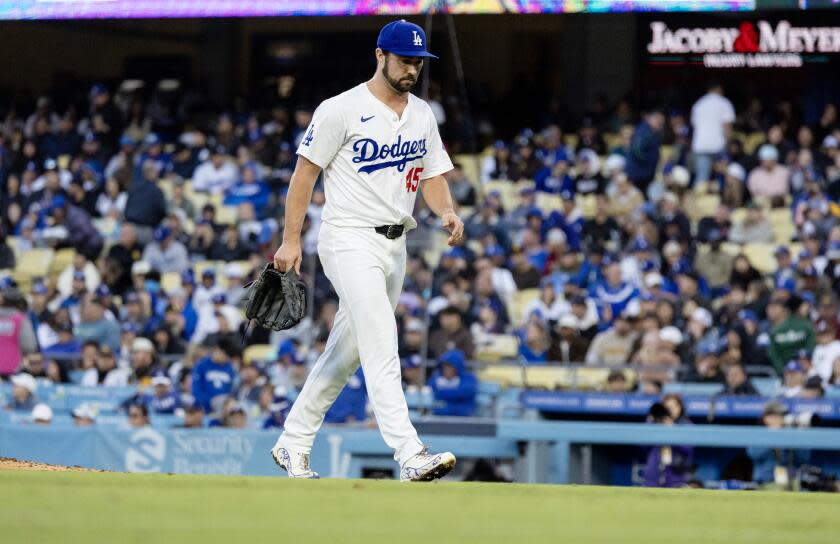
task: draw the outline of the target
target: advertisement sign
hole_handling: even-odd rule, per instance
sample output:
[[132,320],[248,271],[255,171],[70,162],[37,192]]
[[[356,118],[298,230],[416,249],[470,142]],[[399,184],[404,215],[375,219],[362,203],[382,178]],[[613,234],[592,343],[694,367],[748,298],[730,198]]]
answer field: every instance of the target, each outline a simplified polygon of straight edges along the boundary
[[719,21],[701,22],[690,24],[659,19],[652,19],[647,23],[644,41],[649,64],[701,65],[707,68],[799,68],[811,63],[827,63],[840,55],[840,22],[800,23],[784,18],[774,20],[766,18],[754,18],[734,20],[730,17]]

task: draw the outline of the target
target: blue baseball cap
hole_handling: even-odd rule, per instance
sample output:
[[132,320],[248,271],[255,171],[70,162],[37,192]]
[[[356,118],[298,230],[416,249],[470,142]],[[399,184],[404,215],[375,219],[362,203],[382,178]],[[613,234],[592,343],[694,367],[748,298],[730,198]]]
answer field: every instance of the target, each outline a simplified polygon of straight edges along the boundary
[[78,270],[73,272],[72,278],[75,282],[76,280],[80,281],[85,281],[86,279],[85,273],[82,271],[78,271]]
[[438,57],[430,53],[426,49],[426,35],[423,29],[419,26],[402,19],[400,20],[391,22],[383,27],[380,32],[377,41],[377,47],[383,50],[397,55],[409,57],[424,57],[437,59]]
[[40,295],[44,295],[48,293],[48,288],[45,284],[41,282],[37,282],[32,285],[32,294]]
[[744,309],[738,312],[737,316],[740,321],[747,321],[758,322],[757,314],[752,310],[748,309]]
[[420,355],[415,354],[401,359],[401,366],[404,368],[416,368],[421,366],[423,361]]
[[451,349],[440,356],[438,360],[439,364],[449,364],[457,368],[463,368],[466,360],[465,352],[457,349]]
[[803,372],[805,371],[802,365],[796,360],[791,360],[786,364],[784,368],[784,372]]
[[633,245],[631,247],[631,251],[634,252],[646,251],[650,251],[651,245],[645,238],[641,237],[637,237],[634,241]]
[[797,359],[811,359],[812,357],[812,352],[806,349],[799,349],[797,353]]
[[181,274],[181,279],[182,285],[195,285],[195,277],[194,272],[190,269],[185,269]]
[[495,244],[487,247],[485,251],[485,256],[490,257],[505,256],[505,250],[501,245]]
[[159,226],[154,232],[154,239],[156,242],[160,242],[166,239],[171,236],[172,232],[170,228],[166,226]]

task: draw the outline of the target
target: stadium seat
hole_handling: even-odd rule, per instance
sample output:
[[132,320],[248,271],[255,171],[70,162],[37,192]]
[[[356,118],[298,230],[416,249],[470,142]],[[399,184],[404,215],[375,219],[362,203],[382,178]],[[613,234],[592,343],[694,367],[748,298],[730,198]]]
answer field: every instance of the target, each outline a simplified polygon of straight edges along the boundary
[[730,219],[733,225],[739,223],[743,222],[746,217],[747,212],[746,208],[738,208],[731,210]]
[[694,203],[685,211],[693,222],[705,217],[713,215],[720,203],[720,196],[713,194],[705,194],[694,199]]
[[235,224],[237,219],[237,215],[238,211],[236,207],[232,206],[218,206],[216,209],[216,221],[218,224],[227,225]]
[[597,196],[589,194],[591,195],[579,195],[576,199],[576,205],[580,210],[583,216],[587,219],[592,218],[596,215],[597,201]]
[[743,251],[753,266],[762,273],[771,273],[775,271],[777,267],[777,263],[773,254],[776,245],[772,243],[752,243],[743,246]]
[[247,365],[258,361],[269,362],[276,360],[277,356],[276,346],[268,344],[256,344],[246,347],[243,353],[243,360]]
[[479,378],[482,383],[487,382],[493,382],[499,384],[502,388],[511,387],[522,387],[524,384],[524,367],[519,365],[505,364],[503,365],[488,365],[481,369],[478,373]]
[[200,261],[195,263],[193,268],[195,277],[198,282],[204,270],[209,269],[213,269],[216,273],[216,281],[224,287],[227,283],[226,279],[223,273],[223,267],[225,263],[222,261]]
[[663,385],[663,393],[668,394],[676,394],[692,396],[711,396],[720,393],[723,388],[723,384],[711,383],[677,383],[667,383]]
[[513,335],[493,335],[491,343],[488,345],[476,348],[475,354],[475,358],[482,361],[498,361],[508,359],[514,359],[518,356],[519,342],[518,336]]
[[781,382],[780,379],[772,377],[754,377],[749,380],[752,385],[758,392],[762,396],[768,396],[766,397],[774,396],[779,390],[781,386]]
[[166,293],[170,293],[177,290],[182,286],[180,273],[176,272],[168,272],[161,275],[161,287]]
[[536,287],[531,289],[525,289],[518,291],[514,294],[510,303],[510,307],[508,308],[511,322],[515,325],[522,323],[525,317],[524,314],[525,308],[533,301],[539,297],[540,290]]
[[21,241],[20,237],[14,236],[7,236],[6,241],[9,246],[13,251],[16,258],[18,258],[21,252],[20,245],[21,247]]
[[767,218],[773,229],[776,244],[786,244],[792,240],[796,233],[796,228],[791,213],[789,209],[772,209],[767,212]]
[[33,277],[43,276],[50,270],[50,266],[54,256],[54,251],[50,248],[35,248],[22,252],[18,259],[12,276],[24,292],[28,291],[31,285],[31,281]]
[[480,177],[481,156],[474,154],[461,154],[453,156],[453,162],[460,164],[467,179],[472,182],[477,182]]
[[554,210],[559,210],[562,206],[562,199],[558,196],[545,193],[536,193],[536,205],[542,210],[544,214],[547,214]]
[[743,145],[744,151],[747,155],[753,154],[760,144],[766,141],[766,135],[761,132],[757,132],[746,135],[743,141]]
[[55,252],[47,275],[51,278],[56,278],[65,269],[72,264],[76,253],[75,248],[64,248],[58,250]]

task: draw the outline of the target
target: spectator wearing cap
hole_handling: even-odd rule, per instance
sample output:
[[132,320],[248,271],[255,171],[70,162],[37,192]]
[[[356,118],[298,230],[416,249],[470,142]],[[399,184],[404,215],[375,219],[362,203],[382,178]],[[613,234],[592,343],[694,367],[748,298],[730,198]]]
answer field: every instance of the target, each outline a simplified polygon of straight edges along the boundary
[[808,377],[818,376],[826,385],[831,377],[835,361],[840,360],[840,342],[836,337],[836,329],[827,321],[821,320],[815,325],[816,337],[816,346],[811,357],[811,367],[808,371]]
[[684,377],[684,381],[696,383],[725,383],[725,378],[720,367],[720,360],[717,350],[714,346],[706,345],[696,350],[696,354],[693,358],[693,365]]
[[[810,461],[810,451],[801,449],[787,450],[752,446],[747,448],[746,452],[752,462],[753,467],[752,478],[756,483],[772,486],[788,488],[798,467]],[[770,401],[764,407],[761,423],[768,429],[782,429],[785,425],[785,417],[788,413],[785,405],[778,401]]]
[[660,154],[661,136],[665,123],[665,116],[660,110],[650,110],[645,115],[642,121],[636,126],[631,138],[629,150],[626,157],[626,171],[629,179],[644,193],[655,176]]
[[232,360],[236,351],[234,346],[226,341],[221,340],[216,343],[209,355],[199,360],[192,371],[192,396],[207,414],[211,412],[213,399],[232,394],[236,373]]
[[228,158],[226,148],[222,145],[218,145],[213,148],[210,158],[199,165],[194,172],[192,185],[194,190],[214,194],[222,194],[236,183],[239,174],[235,163]]
[[11,397],[10,401],[5,407],[6,410],[17,411],[30,411],[37,403],[36,399],[37,383],[34,377],[26,373],[14,374],[10,379],[12,386]]
[[474,350],[473,340],[468,328],[464,325],[462,313],[455,306],[449,306],[438,312],[438,320],[439,326],[433,330],[429,337],[428,346],[429,352],[431,356],[436,357],[449,350],[457,349],[465,353],[466,357],[472,357]]
[[[137,333],[144,331],[149,321],[149,316],[144,303],[140,295],[135,291],[130,291],[125,294],[123,301],[122,315],[120,317],[120,321],[124,326],[130,324]],[[122,331],[125,332],[125,327]]]
[[222,426],[226,428],[235,429],[243,429],[247,428],[248,424],[247,410],[242,404],[235,402],[227,409],[222,421]]
[[160,366],[157,360],[154,344],[148,338],[142,337],[137,337],[132,342],[129,355],[129,359],[131,371],[129,378],[129,383],[144,388],[150,385],[153,376],[160,370]]
[[82,403],[73,409],[71,413],[73,420],[74,427],[87,427],[94,426],[97,418],[97,411],[90,403]]
[[31,412],[30,417],[33,424],[46,426],[51,425],[53,418],[53,411],[50,406],[44,403],[39,403],[34,406]]
[[596,152],[589,148],[583,148],[578,153],[576,159],[577,173],[573,180],[573,191],[579,195],[604,195],[606,188],[606,181],[601,174],[601,162]]
[[140,402],[146,406],[151,413],[160,414],[174,414],[176,410],[180,407],[180,400],[177,392],[173,390],[170,377],[163,371],[158,371],[151,377],[151,391],[147,391],[141,398]]
[[17,372],[25,356],[36,352],[38,348],[37,338],[32,323],[27,317],[25,300],[20,292],[15,288],[10,287],[0,293],[0,377],[8,376]]
[[729,239],[732,226],[730,208],[724,204],[720,204],[716,209],[714,215],[702,217],[697,226],[697,234],[696,239],[701,242],[712,243],[713,234],[717,234],[719,239],[723,241]]
[[747,187],[753,197],[762,197],[777,201],[784,198],[791,191],[789,182],[790,174],[789,168],[779,163],[779,150],[771,144],[764,144],[758,150],[759,165],[751,171],[747,179]]
[[419,354],[414,354],[405,357],[401,357],[402,382],[404,390],[417,392],[426,386],[424,360]]
[[68,319],[57,319],[53,327],[57,334],[56,341],[41,350],[45,357],[73,355],[78,354],[81,350],[81,345],[75,337],[73,331],[73,326]]
[[199,314],[205,306],[212,305],[213,298],[224,293],[223,287],[216,282],[216,271],[212,268],[205,268],[201,274],[199,284],[195,287],[192,298],[193,305]]
[[542,168],[535,176],[535,187],[538,192],[553,194],[559,194],[564,191],[574,191],[574,182],[569,173],[569,163],[567,158],[564,156],[555,162],[549,167]]
[[799,395],[799,398],[812,400],[824,397],[825,392],[822,379],[818,376],[812,376],[807,378]]
[[288,393],[285,387],[281,386],[274,387],[269,384],[264,386],[262,391],[268,391],[270,395],[271,399],[267,407],[268,416],[262,425],[262,429],[270,429],[283,428],[286,419],[290,411],[292,404],[288,397]]
[[730,207],[737,208],[743,205],[745,198],[745,182],[747,178],[747,173],[745,168],[735,157],[731,157],[733,162],[728,164],[723,175],[723,183],[721,197],[721,201]]
[[120,342],[120,327],[116,321],[105,317],[105,308],[101,300],[95,296],[87,295],[83,300],[80,315],[81,318],[76,331],[76,336],[81,342],[90,341],[96,342],[97,345],[107,345],[113,350],[118,350]]
[[349,378],[347,382],[341,391],[333,404],[324,417],[324,422],[331,424],[341,424],[355,422],[364,422],[367,418],[366,410],[367,400],[367,393],[364,375],[360,366]]
[[588,340],[579,334],[577,317],[570,312],[561,316],[555,324],[549,349],[548,358],[550,362],[559,362],[563,364],[580,364],[585,361],[589,345]]
[[622,366],[629,363],[633,348],[639,335],[633,330],[629,315],[624,314],[618,314],[611,327],[595,336],[586,354],[586,364],[591,365]]
[[429,384],[433,392],[435,401],[434,414],[444,416],[471,416],[475,415],[478,381],[474,374],[467,370],[465,364],[465,353],[457,349],[444,352],[438,359],[438,368],[429,379]]
[[798,297],[794,297],[785,304],[777,302],[767,306],[768,317],[773,325],[770,334],[769,357],[776,371],[781,374],[785,364],[796,356],[799,350],[804,349],[812,352],[816,343],[814,329],[812,323],[794,311],[798,305]]
[[180,425],[176,425],[175,428],[182,429],[189,429],[204,428],[204,412],[203,408],[191,398],[185,400],[182,407],[183,413],[183,421]]
[[807,378],[807,370],[798,359],[792,359],[784,366],[783,373],[783,380],[781,390],[781,395],[788,398],[798,397],[801,393]]
[[104,240],[102,236],[92,223],[91,216],[84,210],[68,202],[64,195],[58,195],[53,198],[48,212],[53,219],[54,228],[60,226],[66,230],[66,237],[58,243],[58,247],[69,247],[74,248],[89,259],[94,260],[99,256],[104,245]]
[[158,271],[162,274],[172,272],[179,273],[189,267],[189,259],[186,247],[179,241],[174,238],[172,230],[167,225],[163,225],[154,230],[153,241],[146,245],[142,256],[142,260],[149,263],[151,268]]

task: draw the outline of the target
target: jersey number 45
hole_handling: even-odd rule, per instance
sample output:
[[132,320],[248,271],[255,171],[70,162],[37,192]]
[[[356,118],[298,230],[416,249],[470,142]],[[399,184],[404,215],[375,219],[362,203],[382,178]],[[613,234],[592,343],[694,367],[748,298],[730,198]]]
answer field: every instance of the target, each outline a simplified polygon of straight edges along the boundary
[[420,179],[420,175],[423,171],[423,167],[416,167],[410,169],[407,174],[406,179],[406,186],[407,192],[415,192],[417,191]]

